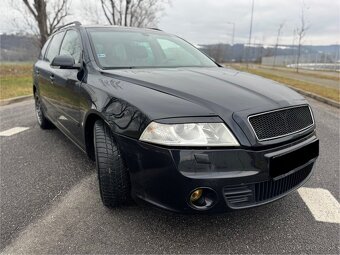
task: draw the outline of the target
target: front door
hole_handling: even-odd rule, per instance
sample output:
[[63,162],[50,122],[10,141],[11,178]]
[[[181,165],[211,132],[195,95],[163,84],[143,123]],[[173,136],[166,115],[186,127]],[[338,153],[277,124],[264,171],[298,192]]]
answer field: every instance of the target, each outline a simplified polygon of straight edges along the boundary
[[[77,75],[79,71],[78,69],[60,69],[54,68],[54,94],[53,103],[57,109],[57,122],[66,133],[78,143],[82,140],[80,108],[80,91],[81,81],[78,80]],[[66,33],[60,48],[60,51],[59,55],[71,55],[75,59],[75,63],[79,64],[81,60],[81,53],[82,49],[81,44],[80,37],[77,31],[70,29]]]

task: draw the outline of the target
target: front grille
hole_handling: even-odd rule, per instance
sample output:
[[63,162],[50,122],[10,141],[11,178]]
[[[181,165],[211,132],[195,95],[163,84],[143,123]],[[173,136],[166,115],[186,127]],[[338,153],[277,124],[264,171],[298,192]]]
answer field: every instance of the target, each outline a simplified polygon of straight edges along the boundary
[[253,115],[248,118],[249,121],[256,135],[258,140],[261,141],[278,138],[302,131],[314,125],[314,120],[309,106],[304,105],[292,108],[288,108],[269,112]]
[[244,207],[248,207],[253,206],[264,203],[268,201],[273,200],[283,194],[284,194],[298,186],[310,175],[312,168],[313,164],[309,164],[309,165],[289,175],[277,180],[270,180],[262,182],[252,184],[236,186],[232,187],[225,187],[223,190],[228,206],[235,209]]

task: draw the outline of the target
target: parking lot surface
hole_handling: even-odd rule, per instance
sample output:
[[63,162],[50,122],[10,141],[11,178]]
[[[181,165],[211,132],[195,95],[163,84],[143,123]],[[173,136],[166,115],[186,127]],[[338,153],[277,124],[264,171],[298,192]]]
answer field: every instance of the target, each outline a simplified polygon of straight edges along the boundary
[[0,141],[1,157],[0,168],[1,185],[0,189],[1,229],[1,250],[3,254],[28,253],[33,254],[60,253],[189,253],[193,254],[230,253],[288,253],[339,254],[340,248],[339,163],[339,110],[310,99],[316,119],[318,135],[320,139],[320,156],[316,164],[312,178],[301,189],[274,203],[251,209],[216,215],[181,215],[160,211],[153,208],[133,205],[113,210],[105,209],[100,200],[94,163],[56,129],[47,131],[39,129],[34,114],[33,100],[0,107]]

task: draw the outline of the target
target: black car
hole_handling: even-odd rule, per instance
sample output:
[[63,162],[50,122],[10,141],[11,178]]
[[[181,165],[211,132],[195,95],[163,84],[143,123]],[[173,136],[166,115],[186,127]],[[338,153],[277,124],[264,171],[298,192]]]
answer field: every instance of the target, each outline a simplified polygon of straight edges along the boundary
[[44,129],[55,126],[92,159],[96,161],[101,198],[105,206],[114,207],[127,203],[131,199],[169,210],[183,213],[208,212],[222,212],[261,205],[281,198],[305,183],[312,173],[312,168],[319,152],[319,144],[315,131],[315,124],[311,108],[305,99],[297,93],[286,87],[267,79],[222,67],[186,41],[156,29],[148,29],[107,26],[83,26],[78,22],[73,22],[55,32],[46,42],[34,67],[34,82],[33,87],[38,124]]

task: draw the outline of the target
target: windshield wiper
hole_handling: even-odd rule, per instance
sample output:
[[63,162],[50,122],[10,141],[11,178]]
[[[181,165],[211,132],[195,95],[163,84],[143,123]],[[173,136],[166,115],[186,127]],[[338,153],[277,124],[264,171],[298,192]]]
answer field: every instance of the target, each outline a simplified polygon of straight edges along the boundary
[[122,66],[124,67],[103,67],[104,70],[119,69],[132,69],[141,68],[143,67],[130,66],[126,66],[128,67]]

